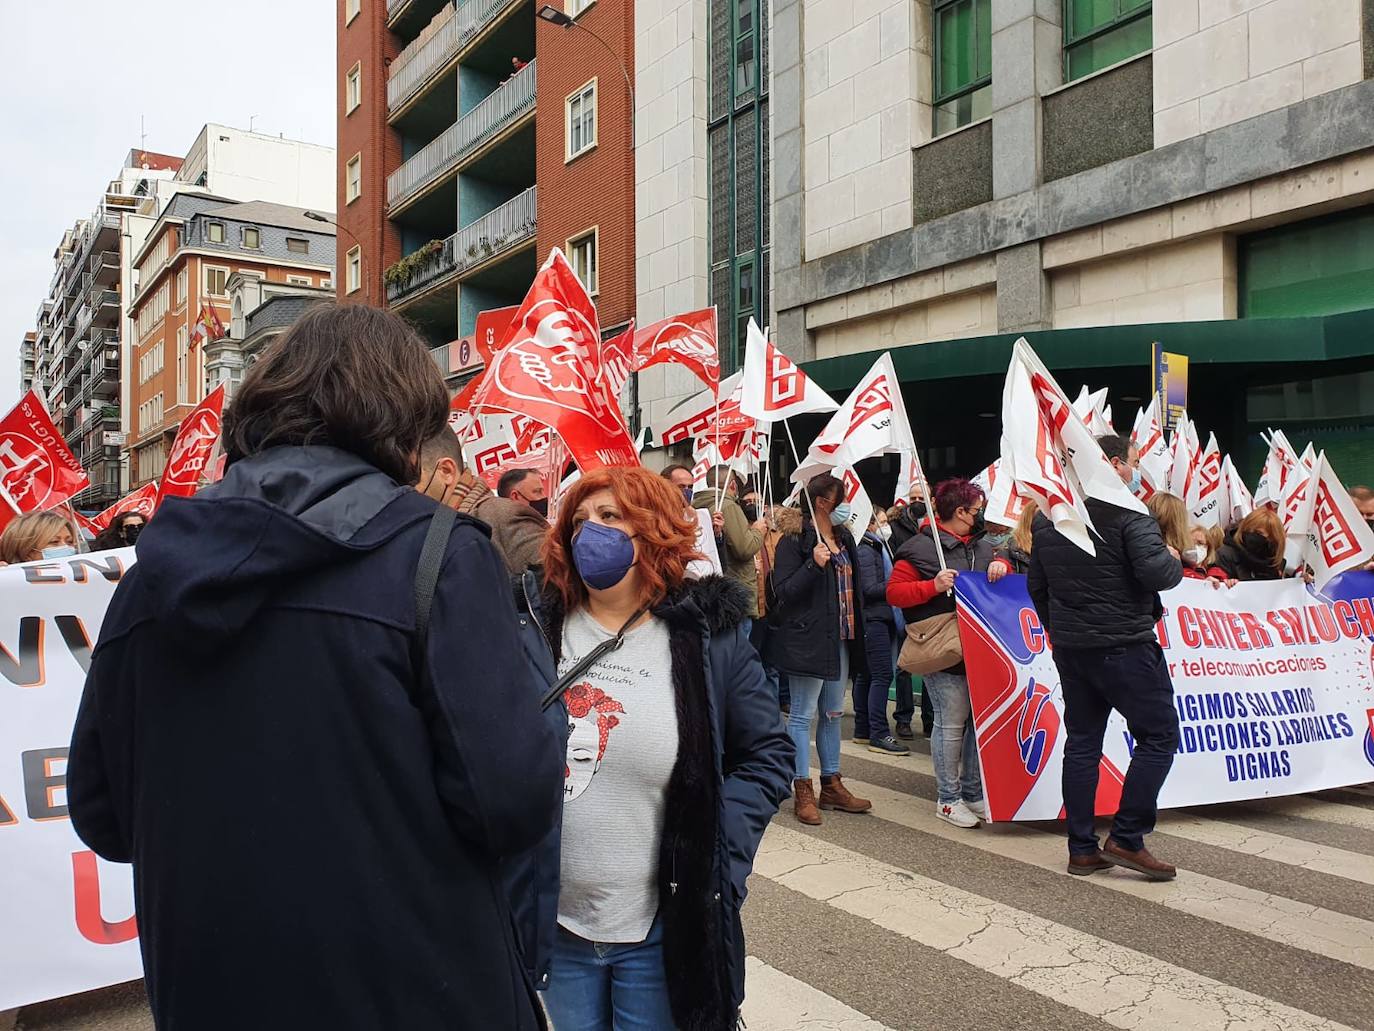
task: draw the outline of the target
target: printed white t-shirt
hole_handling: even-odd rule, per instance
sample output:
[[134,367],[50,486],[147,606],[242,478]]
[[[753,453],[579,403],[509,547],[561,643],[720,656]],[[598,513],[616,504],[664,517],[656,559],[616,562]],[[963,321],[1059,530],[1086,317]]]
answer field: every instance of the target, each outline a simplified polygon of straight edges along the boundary
[[[657,617],[627,633],[622,647],[599,660],[565,693],[570,725],[567,753],[561,856],[559,924],[585,940],[606,943],[635,943],[645,940],[657,912],[660,846],[669,780],[677,758],[678,732],[667,626]],[[566,618],[559,675],[613,634],[580,609]]]

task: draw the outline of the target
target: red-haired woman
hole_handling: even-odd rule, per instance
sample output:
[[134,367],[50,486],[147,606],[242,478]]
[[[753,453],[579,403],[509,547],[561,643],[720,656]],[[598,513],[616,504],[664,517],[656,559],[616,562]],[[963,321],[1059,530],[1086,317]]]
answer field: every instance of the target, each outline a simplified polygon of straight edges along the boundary
[[752,602],[744,588],[717,575],[689,582],[685,572],[695,553],[696,526],[684,513],[680,492],[648,470],[616,468],[585,473],[560,502],[558,519],[545,545],[542,623],[562,676],[605,642],[617,644],[575,677],[563,694],[570,721],[556,936],[545,1003],[557,1031],[672,1027],[733,1030],[743,996],[744,946],[739,914],[754,856],[768,822],[788,792],[793,751],[758,658],[743,629]]

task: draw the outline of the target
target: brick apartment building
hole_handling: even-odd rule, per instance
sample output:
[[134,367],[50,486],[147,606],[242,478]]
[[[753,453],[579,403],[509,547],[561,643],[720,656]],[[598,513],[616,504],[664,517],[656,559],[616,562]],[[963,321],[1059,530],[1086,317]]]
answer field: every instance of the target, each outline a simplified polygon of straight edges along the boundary
[[214,195],[189,193],[173,196],[134,259],[139,285],[130,307],[134,328],[130,406],[133,419],[128,441],[131,487],[136,488],[160,476],[179,423],[202,398],[206,392],[205,345],[196,339],[196,325],[207,305],[227,328],[232,318],[227,286],[232,276],[256,276],[267,282],[318,288],[332,287],[335,259],[333,225],[304,217],[304,209],[264,202],[235,202]]

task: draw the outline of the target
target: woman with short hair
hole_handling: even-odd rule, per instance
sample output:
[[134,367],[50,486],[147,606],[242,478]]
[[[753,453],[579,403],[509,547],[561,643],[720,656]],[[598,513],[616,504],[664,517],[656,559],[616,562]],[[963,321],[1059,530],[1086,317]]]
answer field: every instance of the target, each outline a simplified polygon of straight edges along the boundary
[[686,572],[695,552],[696,524],[683,509],[682,494],[666,480],[640,467],[587,471],[563,498],[544,552],[546,587],[539,617],[566,688],[563,695],[569,726],[556,915],[558,926],[545,1002],[557,1031],[666,1028],[734,1029],[743,997],[745,955],[740,909],[762,834],[787,792],[793,750],[745,627],[752,600],[746,587],[717,575],[691,581]]
[[[301,317],[249,370],[224,419],[225,477],[192,498],[168,497],[138,542],[138,559],[113,596],[93,655],[70,752],[67,798],[76,832],[99,856],[133,864],[134,893],[149,1000],[160,1031],[286,1028],[531,1031],[544,1023],[516,938],[500,877],[506,860],[530,850],[554,826],[561,801],[562,741],[540,711],[541,681],[523,650],[507,575],[481,523],[445,510],[416,490],[420,446],[447,425],[448,394],[424,344],[400,317],[362,305],[321,305]],[[417,568],[432,525],[436,531],[429,632],[424,632]]]
[[75,544],[77,537],[69,520],[54,512],[42,511],[28,513],[14,517],[0,534],[0,564],[14,564],[66,557],[78,553]]

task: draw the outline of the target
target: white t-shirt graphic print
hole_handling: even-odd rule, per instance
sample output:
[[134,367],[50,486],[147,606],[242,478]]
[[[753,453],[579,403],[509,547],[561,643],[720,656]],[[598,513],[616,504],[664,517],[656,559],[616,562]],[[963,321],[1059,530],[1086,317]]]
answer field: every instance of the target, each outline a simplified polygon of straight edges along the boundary
[[[570,718],[562,841],[559,923],[583,939],[606,943],[637,943],[646,937],[657,911],[660,838],[664,822],[666,791],[677,758],[678,732],[667,626],[655,618],[627,633],[623,646],[596,663],[564,694]],[[564,627],[560,675],[612,634],[581,610],[569,615]]]

